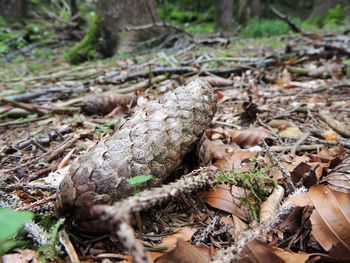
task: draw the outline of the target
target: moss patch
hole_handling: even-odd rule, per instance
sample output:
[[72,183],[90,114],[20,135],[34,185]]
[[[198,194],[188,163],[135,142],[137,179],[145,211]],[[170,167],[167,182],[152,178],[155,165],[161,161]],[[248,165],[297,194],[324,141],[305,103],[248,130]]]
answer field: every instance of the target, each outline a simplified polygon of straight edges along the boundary
[[97,42],[99,37],[99,33],[100,19],[98,15],[92,14],[89,18],[89,26],[86,33],[84,37],[81,41],[77,43],[69,50],[64,54],[64,58],[71,64],[78,64],[88,60],[92,60],[96,58],[96,54],[97,54],[96,50]]

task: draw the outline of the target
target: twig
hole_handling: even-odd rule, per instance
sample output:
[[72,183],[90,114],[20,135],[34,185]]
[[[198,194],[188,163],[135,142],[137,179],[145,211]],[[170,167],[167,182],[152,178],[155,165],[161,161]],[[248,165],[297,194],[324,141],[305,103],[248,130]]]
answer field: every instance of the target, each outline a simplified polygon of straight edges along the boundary
[[49,154],[45,159],[48,162],[50,162],[58,157],[63,154],[64,151],[69,148],[73,146],[79,139],[80,138],[72,138],[63,144],[58,147]]
[[59,240],[60,242],[64,247],[72,263],[80,263],[79,257],[78,256],[74,248],[73,244],[72,244],[66,231],[64,229],[59,232]]
[[194,240],[194,243],[198,245],[199,244],[204,244],[207,240],[211,232],[212,233],[214,230],[215,226],[219,223],[220,219],[220,217],[219,216],[215,216],[210,223],[204,230],[203,233]]
[[37,114],[39,115],[37,116],[42,116],[48,114],[48,112],[43,110],[41,110],[34,106],[27,104],[14,101],[9,99],[3,98],[0,97],[0,101],[2,101],[4,103],[10,104],[18,108],[20,108],[32,113]]
[[124,247],[128,249],[133,258],[133,263],[152,263],[152,261],[149,257],[143,245],[140,241],[135,238],[135,234],[133,228],[127,223],[123,222],[118,225],[118,227],[116,233],[120,241],[123,245]]
[[335,131],[341,135],[346,138],[350,138],[350,130],[342,123],[338,121],[328,113],[319,112],[318,117],[323,121]]
[[293,155],[293,157],[296,153],[296,152],[302,143],[307,139],[310,134],[310,132],[308,132],[304,134],[293,146],[291,150],[291,155]]
[[215,168],[205,167],[194,171],[175,182],[148,190],[142,192],[135,196],[132,196],[115,203],[111,206],[105,205],[97,205],[92,208],[92,214],[100,216],[102,220],[106,220],[113,225],[121,221],[129,220],[129,215],[136,212],[145,211],[157,205],[164,203],[177,196],[195,192],[203,189],[212,185],[213,183],[211,176],[213,176],[215,172]]
[[263,141],[263,146],[265,150],[267,155],[271,161],[278,169],[282,174],[286,182],[287,188],[287,192],[291,192],[295,191],[295,187],[293,182],[292,182],[290,174],[287,172],[276,158],[270,151],[269,146],[265,143],[267,142]]
[[[323,147],[323,145],[321,144],[313,144],[311,145],[299,145],[296,149],[296,151],[300,150],[301,151],[310,151],[317,150]],[[271,146],[269,149],[270,152],[278,152],[291,151],[295,145],[283,145],[281,146]]]
[[348,149],[350,149],[350,142],[345,141],[344,139],[340,139],[336,141],[329,141],[321,139],[315,137],[311,137],[310,139],[309,137],[309,140],[319,143],[321,143],[325,145],[332,146],[340,145]]
[[157,22],[155,23],[146,24],[142,25],[134,26],[130,26],[126,27],[124,31],[137,31],[144,30],[156,27],[163,27],[172,29],[176,31],[184,34],[192,38],[193,38],[193,35],[179,28],[173,26],[169,24],[162,22]]
[[143,246],[135,237],[134,232],[130,224],[131,213],[134,213],[147,210],[155,206],[166,202],[175,197],[198,191],[206,188],[212,185],[213,183],[212,177],[216,170],[215,168],[206,167],[194,171],[186,175],[179,180],[173,183],[141,192],[138,195],[127,198],[115,203],[111,206],[105,205],[99,205],[95,206],[91,209],[91,213],[96,216],[99,216],[101,220],[109,224],[112,229],[116,229],[116,234],[123,245],[128,249],[133,257],[133,263],[148,263],[150,262]]
[[0,124],[0,128],[3,127],[13,126],[18,125],[26,124],[39,121],[42,120],[50,118],[51,117],[47,115],[45,116],[34,118],[19,120],[12,121],[1,123]]
[[121,94],[126,94],[128,93],[137,91],[147,87],[148,86],[149,86],[153,83],[157,83],[167,79],[167,76],[165,75],[161,75],[159,76],[142,81],[134,85],[130,86],[126,88],[120,89],[115,90],[116,93]]

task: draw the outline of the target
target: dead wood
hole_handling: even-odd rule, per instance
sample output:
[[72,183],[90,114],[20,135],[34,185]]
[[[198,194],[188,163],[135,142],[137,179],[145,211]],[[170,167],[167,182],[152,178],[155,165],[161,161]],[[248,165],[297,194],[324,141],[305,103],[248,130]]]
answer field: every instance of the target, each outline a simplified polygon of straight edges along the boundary
[[299,26],[294,23],[288,16],[282,13],[274,7],[271,7],[271,11],[279,18],[287,23],[294,32],[299,33],[304,33]]
[[[64,178],[60,185],[57,205],[59,210],[64,213],[75,213],[75,216],[84,218],[90,213],[86,210],[96,204],[107,204],[130,195],[138,187],[144,187],[152,185],[159,185],[180,165],[182,157],[187,153],[209,125],[216,109],[216,99],[209,83],[199,79],[190,82],[187,86],[178,88],[174,91],[167,93],[160,101],[152,101],[144,108],[139,111],[109,138],[100,142],[85,154],[71,164],[69,175]],[[131,177],[148,174],[153,176],[151,183],[134,186],[128,182]]]

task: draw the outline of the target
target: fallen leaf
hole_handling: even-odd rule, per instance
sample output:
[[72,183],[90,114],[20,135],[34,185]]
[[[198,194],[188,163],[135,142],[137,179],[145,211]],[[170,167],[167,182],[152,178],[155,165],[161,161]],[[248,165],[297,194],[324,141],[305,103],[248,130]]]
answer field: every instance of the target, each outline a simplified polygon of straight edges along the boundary
[[204,252],[200,249],[184,241],[183,239],[179,238],[176,244],[176,248],[168,253],[156,259],[155,263],[204,263],[208,262],[209,263],[211,258],[209,254]]
[[285,263],[285,261],[275,254],[272,250],[272,248],[266,245],[261,242],[256,240],[251,240],[253,241],[248,242],[240,254],[240,259],[235,262],[240,263]]
[[245,160],[249,160],[257,156],[257,153],[255,152],[250,151],[246,150],[237,150],[232,153],[228,153],[223,156],[224,157],[220,159],[215,162],[214,165],[220,168],[225,171],[231,171],[240,167],[241,163]]
[[292,196],[291,199],[293,204],[303,207],[312,204],[315,208],[310,216],[310,220],[312,225],[312,235],[325,250],[330,252],[330,255],[333,255],[343,260],[350,260],[350,195],[336,191],[321,185],[319,185],[310,187],[309,191],[300,195]]
[[32,250],[27,249],[23,250],[19,249],[17,249],[14,251],[18,253],[9,254],[5,255],[0,258],[0,262],[5,263],[34,263],[38,262],[38,258],[39,256],[37,252]]
[[264,139],[268,138],[270,134],[269,131],[264,128],[260,127],[256,127],[258,128],[251,128],[243,130],[231,130],[230,134],[233,142],[237,143],[240,147],[252,147],[257,145],[261,143]]
[[215,76],[207,76],[205,77],[201,77],[202,80],[205,80],[209,82],[212,87],[226,87],[231,86],[233,85],[233,81],[229,79],[224,78]]
[[339,165],[332,171],[330,173],[326,178],[327,183],[328,183],[330,188],[334,190],[343,192],[344,193],[350,194],[350,157],[348,157]]
[[295,127],[288,127],[280,132],[279,135],[284,138],[293,139],[297,139],[301,138],[304,134],[298,127],[294,126]]
[[272,216],[274,215],[282,200],[284,195],[284,189],[281,185],[277,185],[270,196],[261,204],[260,213],[260,222],[266,222],[271,219]]
[[323,138],[327,141],[335,141],[339,139],[339,134],[332,130],[324,130],[322,133]]
[[159,248],[160,247],[170,247],[175,246],[176,243],[178,239],[182,239],[185,241],[189,241],[197,230],[192,228],[187,227],[183,227],[185,228],[182,228],[175,230],[175,233],[165,237],[159,245],[158,243],[155,247]]
[[278,248],[273,248],[273,252],[278,256],[283,259],[286,263],[303,263],[307,261],[312,254],[303,253],[299,253],[291,252]]
[[271,128],[284,129],[293,125],[292,124],[290,121],[279,119],[273,119],[275,120],[271,120],[268,124]]
[[204,202],[213,207],[218,209],[229,213],[235,215],[241,219],[245,221],[247,220],[246,216],[235,202],[234,197],[231,192],[231,187],[227,185],[222,184],[214,187],[203,193],[202,193],[201,197]]

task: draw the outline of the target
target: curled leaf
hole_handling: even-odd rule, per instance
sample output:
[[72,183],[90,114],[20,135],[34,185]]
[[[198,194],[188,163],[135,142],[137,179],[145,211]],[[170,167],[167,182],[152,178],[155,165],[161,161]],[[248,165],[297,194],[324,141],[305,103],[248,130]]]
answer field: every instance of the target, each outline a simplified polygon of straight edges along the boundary
[[237,143],[240,147],[252,147],[257,145],[261,143],[264,139],[268,138],[270,134],[269,131],[264,128],[260,127],[256,127],[258,128],[251,128],[243,130],[231,130],[230,134],[233,141],[233,142]]
[[343,260],[350,260],[350,195],[336,191],[321,185],[312,186],[307,193],[291,197],[292,202],[296,205],[304,207],[312,204],[315,208],[310,217],[310,219],[312,226],[312,234],[321,246],[332,255],[333,255]]
[[284,189],[281,185],[277,185],[270,196],[261,204],[260,215],[260,222],[265,222],[269,220],[274,214],[283,198],[284,194]]
[[235,215],[246,222],[247,219],[245,215],[235,202],[234,197],[231,192],[231,187],[227,185],[222,184],[220,185],[215,186],[217,187],[212,188],[208,191],[203,193],[201,197],[204,202],[213,207],[229,213]]

